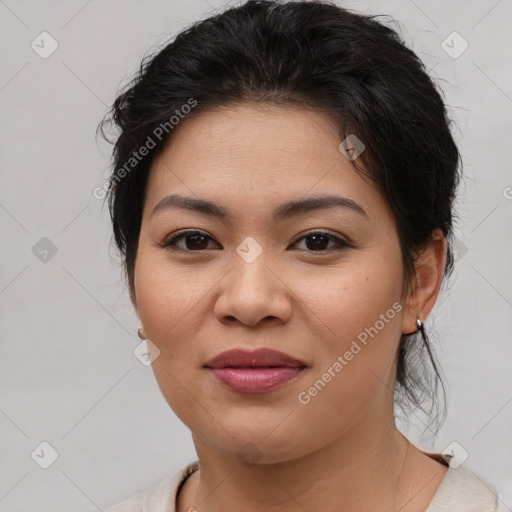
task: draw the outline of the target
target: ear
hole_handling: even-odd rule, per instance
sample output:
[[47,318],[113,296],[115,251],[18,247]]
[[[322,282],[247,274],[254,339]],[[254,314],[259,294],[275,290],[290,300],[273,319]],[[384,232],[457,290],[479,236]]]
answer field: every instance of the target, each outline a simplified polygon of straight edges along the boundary
[[446,256],[447,244],[445,236],[440,229],[436,229],[433,233],[431,239],[415,258],[415,267],[416,273],[412,281],[410,289],[405,302],[405,310],[402,320],[402,333],[406,334],[413,333],[417,331],[416,321],[418,317],[423,323],[433,308],[437,299],[441,285],[446,262]]
[[140,323],[140,319],[138,309],[137,299],[136,296],[135,291],[131,286],[130,288],[130,300],[134,308],[136,314],[139,319],[139,323],[141,326],[138,330],[138,334],[141,339],[145,339],[146,337],[142,326]]

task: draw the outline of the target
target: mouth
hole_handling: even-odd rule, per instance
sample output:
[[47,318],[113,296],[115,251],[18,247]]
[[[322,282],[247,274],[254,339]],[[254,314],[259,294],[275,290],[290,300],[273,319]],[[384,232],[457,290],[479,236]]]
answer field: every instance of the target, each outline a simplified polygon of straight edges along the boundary
[[208,362],[204,367],[211,371],[216,380],[232,391],[243,393],[265,393],[276,389],[295,379],[307,368],[306,364],[284,353],[268,349],[259,349],[255,351],[249,351],[234,349],[220,354]]

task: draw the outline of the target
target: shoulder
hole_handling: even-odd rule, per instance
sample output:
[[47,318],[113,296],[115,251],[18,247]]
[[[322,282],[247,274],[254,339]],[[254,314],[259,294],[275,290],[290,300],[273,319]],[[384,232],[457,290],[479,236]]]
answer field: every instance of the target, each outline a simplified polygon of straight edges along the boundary
[[492,486],[483,480],[473,472],[460,466],[457,468],[450,466],[444,478],[426,512],[496,512],[499,510],[498,505],[498,493]]
[[163,510],[171,512],[175,512],[175,500],[177,492],[180,486],[188,476],[198,469],[198,463],[196,461],[179,470],[168,476],[162,481],[153,486],[135,494],[119,503],[107,509],[105,512],[155,512]]

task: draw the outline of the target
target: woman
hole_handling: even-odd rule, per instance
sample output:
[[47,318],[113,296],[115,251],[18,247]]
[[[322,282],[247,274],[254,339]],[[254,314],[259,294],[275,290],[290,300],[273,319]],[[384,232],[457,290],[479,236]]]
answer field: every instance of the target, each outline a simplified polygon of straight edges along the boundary
[[452,271],[453,203],[459,178],[460,156],[450,133],[444,103],[417,56],[403,44],[396,33],[369,16],[359,15],[327,2],[249,2],[191,26],[142,66],[140,73],[113,105],[112,119],[120,131],[114,150],[114,168],[108,193],[115,239],[122,255],[133,305],[142,324],[139,334],[146,341],[157,382],[170,407],[190,429],[199,459],[165,480],[111,508],[110,512],[169,512],[235,510],[268,511],[496,511],[501,506],[496,491],[447,455],[423,453],[399,432],[395,423],[394,405],[421,407],[438,424],[444,415],[436,411],[439,377],[424,324],[436,301],[442,284]]

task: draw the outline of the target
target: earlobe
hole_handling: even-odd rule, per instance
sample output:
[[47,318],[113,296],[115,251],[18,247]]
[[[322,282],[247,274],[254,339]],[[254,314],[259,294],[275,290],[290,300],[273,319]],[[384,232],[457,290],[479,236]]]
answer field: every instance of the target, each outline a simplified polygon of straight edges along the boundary
[[442,282],[446,261],[446,255],[447,245],[445,236],[439,228],[433,232],[431,239],[426,246],[416,257],[415,266],[416,273],[410,291],[406,300],[406,305],[404,315],[402,321],[402,333],[407,334],[411,334],[416,332],[421,329],[417,322],[418,318],[423,323],[434,306],[437,299]]

